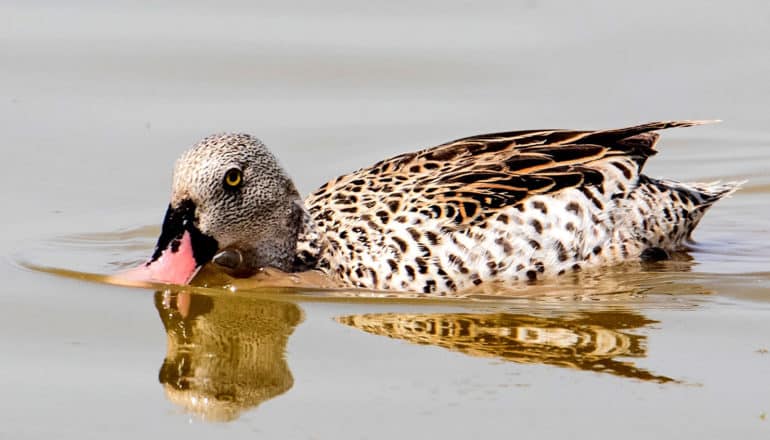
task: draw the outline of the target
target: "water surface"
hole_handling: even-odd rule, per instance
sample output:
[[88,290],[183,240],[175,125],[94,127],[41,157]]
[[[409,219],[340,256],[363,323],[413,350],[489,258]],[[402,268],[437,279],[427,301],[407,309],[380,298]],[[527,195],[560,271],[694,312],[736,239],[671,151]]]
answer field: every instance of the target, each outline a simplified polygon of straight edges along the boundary
[[[770,57],[770,5],[758,1],[724,4],[654,1],[631,5],[614,2],[430,2],[373,5],[347,1],[295,4],[173,2],[158,6],[80,1],[2,2],[0,36],[0,128],[4,161],[0,178],[2,207],[0,314],[1,438],[134,438],[138,437],[343,438],[443,437],[602,438],[766,438],[770,433],[770,147]],[[104,283],[103,277],[149,256],[166,205],[173,159],[201,136],[225,130],[245,130],[262,138],[277,154],[304,194],[333,177],[389,156],[476,133],[543,127],[602,128],[675,118],[725,120],[720,124],[668,131],[646,170],[652,176],[701,181],[749,179],[743,190],[716,205],[700,224],[691,249],[672,262],[622,267],[504,292],[492,289],[453,299],[369,294],[292,287],[271,288],[260,282],[165,291],[160,286],[122,287]]]

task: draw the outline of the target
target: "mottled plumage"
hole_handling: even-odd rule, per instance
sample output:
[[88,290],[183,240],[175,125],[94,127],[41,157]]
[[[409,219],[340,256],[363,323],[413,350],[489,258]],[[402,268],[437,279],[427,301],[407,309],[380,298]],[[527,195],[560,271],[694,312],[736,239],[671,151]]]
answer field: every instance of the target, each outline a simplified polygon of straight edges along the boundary
[[[320,270],[343,286],[369,289],[443,293],[461,291],[486,282],[527,282],[592,267],[641,258],[659,258],[682,246],[707,209],[715,202],[737,188],[737,183],[688,184],[650,178],[640,173],[647,159],[656,153],[657,130],[698,125],[699,121],[670,121],[602,131],[538,130],[489,134],[470,137],[382,161],[328,182],[301,202],[291,181],[262,142],[248,135],[232,134],[210,136],[185,154],[176,165],[172,200],[155,254],[147,266],[155,279],[176,281],[193,272],[186,270],[169,277],[161,273],[191,248],[198,268],[209,259],[240,277],[254,273],[260,267],[272,266],[285,271]],[[242,176],[238,186],[230,186],[226,172]]]
[[647,249],[675,250],[682,245],[709,206],[736,188],[736,184],[686,184],[650,178],[639,173],[648,157],[654,154],[658,135],[655,130],[696,125],[696,121],[652,123],[623,129],[596,131],[540,130],[479,135],[389,159],[328,182],[304,201],[312,217],[306,228],[311,232],[300,237],[300,257],[348,285],[365,288],[419,291],[427,293],[460,291],[487,281],[512,282],[534,280],[584,268],[638,258]]

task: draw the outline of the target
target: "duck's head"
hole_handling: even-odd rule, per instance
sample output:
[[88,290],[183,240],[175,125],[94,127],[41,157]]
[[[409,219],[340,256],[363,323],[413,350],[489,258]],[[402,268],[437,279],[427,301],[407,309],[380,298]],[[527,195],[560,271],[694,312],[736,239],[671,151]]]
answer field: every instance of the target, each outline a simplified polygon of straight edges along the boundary
[[130,278],[186,285],[202,265],[215,259],[222,266],[231,268],[239,276],[249,275],[261,267],[273,267],[286,271],[291,270],[295,258],[297,237],[303,214],[300,197],[293,183],[274,157],[260,140],[247,134],[219,134],[205,138],[182,155],[175,164],[171,198],[154,252],[147,263],[129,274]]

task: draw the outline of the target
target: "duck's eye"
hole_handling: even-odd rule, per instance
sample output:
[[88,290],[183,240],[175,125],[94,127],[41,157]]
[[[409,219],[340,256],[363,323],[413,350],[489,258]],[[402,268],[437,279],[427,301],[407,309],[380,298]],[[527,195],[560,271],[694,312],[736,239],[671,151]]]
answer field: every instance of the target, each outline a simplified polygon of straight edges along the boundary
[[228,170],[225,174],[224,180],[224,184],[225,188],[229,188],[233,189],[241,186],[243,182],[243,178],[242,171],[237,168],[233,168]]

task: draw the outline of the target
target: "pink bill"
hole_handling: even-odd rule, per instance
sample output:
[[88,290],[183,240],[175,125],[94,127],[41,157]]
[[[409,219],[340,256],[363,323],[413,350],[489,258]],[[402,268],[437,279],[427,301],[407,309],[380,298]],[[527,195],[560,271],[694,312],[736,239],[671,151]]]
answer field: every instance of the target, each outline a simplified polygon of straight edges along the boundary
[[150,263],[145,263],[138,267],[118,274],[114,277],[130,281],[141,281],[183,285],[189,283],[196,274],[199,268],[196,264],[192,248],[190,233],[185,231],[181,238],[172,241],[168,248],[166,248],[158,259]]

